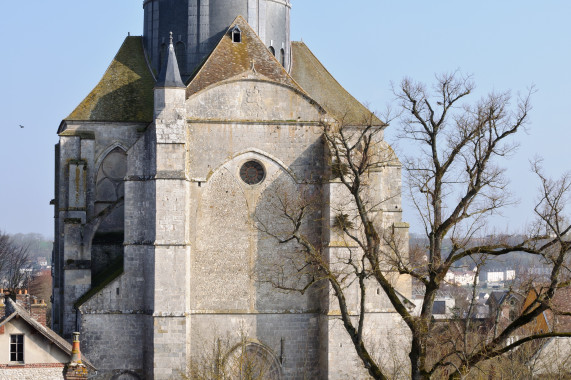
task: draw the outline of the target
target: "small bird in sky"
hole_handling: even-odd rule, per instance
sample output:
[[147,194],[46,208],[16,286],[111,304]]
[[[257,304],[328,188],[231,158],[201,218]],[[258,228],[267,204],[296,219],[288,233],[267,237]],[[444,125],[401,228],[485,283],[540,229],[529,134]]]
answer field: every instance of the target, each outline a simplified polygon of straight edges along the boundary
[[20,128],[24,128],[24,126],[23,125],[19,125]]

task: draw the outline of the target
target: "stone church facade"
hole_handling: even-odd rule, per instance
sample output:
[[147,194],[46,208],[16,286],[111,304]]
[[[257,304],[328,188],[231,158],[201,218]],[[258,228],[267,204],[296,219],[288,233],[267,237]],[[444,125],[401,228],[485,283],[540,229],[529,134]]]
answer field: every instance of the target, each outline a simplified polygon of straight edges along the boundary
[[[289,30],[290,0],[145,0],[144,37],[128,36],[98,85],[60,125],[56,161],[53,328],[68,339],[74,330],[82,333],[83,351],[100,373],[131,378],[162,379],[178,378],[191,362],[209,352],[218,352],[226,363],[232,361],[234,347],[251,351],[267,364],[270,379],[338,379],[367,378],[339,319],[334,299],[327,286],[317,286],[304,293],[280,292],[267,282],[277,267],[291,273],[287,258],[296,252],[294,244],[278,244],[255,225],[260,219],[279,229],[279,216],[273,206],[276,194],[298,194],[309,186],[323,194],[321,215],[303,228],[308,235],[325,245],[324,256],[343,249],[331,232],[332,205],[344,196],[340,184],[328,179],[328,159],[322,136],[324,123],[342,121],[358,128],[366,123],[382,129],[385,125],[340,86],[303,42],[290,42]],[[370,175],[377,191],[372,197],[387,198],[381,224],[407,230],[401,219],[400,190],[400,165],[395,162]],[[402,325],[382,292],[375,292],[367,305],[371,331],[382,340],[401,331]],[[410,280],[400,279],[399,291],[410,298]]]

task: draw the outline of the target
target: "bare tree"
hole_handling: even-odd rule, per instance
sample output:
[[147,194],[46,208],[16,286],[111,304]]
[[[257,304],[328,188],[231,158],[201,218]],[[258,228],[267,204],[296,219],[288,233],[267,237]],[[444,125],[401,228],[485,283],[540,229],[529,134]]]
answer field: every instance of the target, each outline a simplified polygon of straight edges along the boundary
[[23,270],[28,266],[29,262],[28,247],[15,244],[7,233],[0,232],[0,277],[3,281],[5,287],[12,289],[23,286],[25,286],[25,281],[29,279],[28,274]]
[[[407,243],[395,224],[382,219],[382,205],[401,195],[385,193],[379,198],[371,178],[380,170],[394,165],[397,160],[392,151],[382,140],[382,128],[365,123],[359,127],[346,125],[341,121],[324,125],[323,134],[331,159],[331,173],[345,190],[344,202],[327,205],[337,214],[332,216],[332,234],[346,243],[344,253],[333,255],[304,232],[304,223],[313,218],[321,205],[302,191],[297,197],[290,194],[277,194],[275,204],[281,213],[282,224],[278,230],[261,218],[257,227],[283,244],[298,243],[301,259],[294,259],[298,284],[287,283],[283,274],[273,285],[281,289],[306,291],[311,285],[327,283],[336,299],[342,322],[366,370],[374,379],[387,379],[390,371],[372,351],[374,345],[364,337],[367,291],[371,285],[380,286],[410,332],[409,348],[410,374],[413,379],[426,379],[447,374],[452,378],[466,378],[474,368],[483,368],[482,363],[501,356],[533,340],[556,336],[570,336],[565,332],[553,331],[525,336],[513,341],[513,334],[552,306],[550,300],[561,287],[569,286],[570,225],[565,213],[571,184],[568,175],[555,182],[545,177],[538,161],[532,166],[540,181],[540,196],[534,211],[537,221],[526,236],[515,243],[505,236],[484,234],[488,218],[513,202],[499,161],[513,153],[518,146],[513,137],[527,125],[532,91],[514,101],[509,92],[491,93],[473,104],[465,102],[474,88],[471,78],[455,73],[438,76],[432,90],[407,78],[394,90],[402,111],[403,138],[414,141],[418,154],[403,161],[410,196],[422,220],[428,243],[426,261],[410,259]],[[465,322],[451,326],[441,340],[435,341],[432,336],[437,329],[433,317],[435,297],[444,284],[445,275],[457,263],[469,257],[480,263],[488,257],[498,257],[513,252],[521,252],[542,257],[551,264],[552,271],[549,283],[542,295],[493,337],[471,334],[476,328]],[[425,288],[420,315],[412,315],[409,301],[398,292],[397,276],[410,276]],[[352,308],[349,294],[356,289],[358,305]]]

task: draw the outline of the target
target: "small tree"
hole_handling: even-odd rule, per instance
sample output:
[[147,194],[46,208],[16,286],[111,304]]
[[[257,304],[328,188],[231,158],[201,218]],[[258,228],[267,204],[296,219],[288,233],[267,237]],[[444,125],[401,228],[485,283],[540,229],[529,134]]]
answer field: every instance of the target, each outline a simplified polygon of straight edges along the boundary
[[[410,332],[409,350],[410,374],[413,379],[426,379],[447,374],[452,378],[464,378],[475,368],[536,339],[571,334],[555,331],[527,336],[512,342],[511,335],[550,307],[550,301],[559,288],[569,285],[568,257],[571,246],[568,235],[571,228],[564,212],[570,189],[569,176],[553,182],[543,175],[539,162],[532,165],[541,182],[540,197],[534,210],[537,221],[523,239],[515,243],[506,237],[483,234],[488,218],[513,201],[507,189],[507,182],[498,161],[510,155],[518,147],[513,138],[528,122],[531,91],[513,103],[509,93],[492,93],[473,104],[463,102],[475,89],[471,79],[455,73],[438,77],[431,92],[422,84],[406,79],[394,90],[402,111],[403,138],[415,142],[417,155],[404,160],[409,194],[420,216],[429,242],[425,261],[410,257],[407,244],[396,225],[382,221],[382,205],[400,194],[384,194],[384,199],[377,198],[369,177],[398,162],[391,149],[382,140],[382,128],[365,123],[358,127],[346,125],[341,121],[323,126],[323,135],[330,154],[332,175],[345,189],[345,202],[329,206],[338,212],[332,218],[332,233],[345,242],[345,253],[333,256],[325,254],[327,248],[313,242],[304,232],[304,225],[315,216],[321,206],[315,199],[315,191],[300,191],[298,195],[277,193],[275,205],[281,212],[283,224],[278,231],[260,219],[259,228],[282,243],[297,242],[303,259],[291,259],[297,269],[297,287],[286,283],[283,274],[273,284],[280,289],[304,291],[313,284],[326,282],[336,298],[342,322],[366,370],[374,379],[387,379],[390,371],[373,352],[373,343],[365,338],[367,288],[380,286]],[[472,257],[475,263],[517,251],[540,256],[551,264],[552,272],[546,291],[501,331],[491,337],[471,333],[477,330],[466,321],[449,326],[441,340],[433,340],[436,329],[432,314],[435,298],[449,270],[462,260]],[[410,276],[425,288],[420,315],[413,315],[408,300],[398,292],[396,281],[399,275]],[[356,287],[358,304],[353,311],[349,298]]]
[[9,235],[2,232],[0,232],[0,275],[5,287],[12,289],[24,286],[26,281],[29,280],[29,276],[24,270],[30,263],[27,246],[20,246],[14,243]]

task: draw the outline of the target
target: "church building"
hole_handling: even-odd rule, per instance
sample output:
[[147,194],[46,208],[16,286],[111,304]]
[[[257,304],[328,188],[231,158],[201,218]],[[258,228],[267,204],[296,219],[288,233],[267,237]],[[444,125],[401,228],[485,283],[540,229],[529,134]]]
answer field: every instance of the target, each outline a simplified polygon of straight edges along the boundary
[[[99,83],[59,125],[56,150],[54,274],[52,328],[69,341],[76,330],[82,334],[82,350],[101,374],[114,379],[178,379],[193,366],[223,372],[225,366],[244,367],[243,356],[254,357],[256,370],[264,379],[363,379],[368,378],[339,319],[335,298],[327,286],[314,286],[302,293],[275,289],[271,277],[294,272],[295,244],[281,244],[258,225],[261,221],[270,230],[280,228],[280,215],[274,204],[278,194],[296,198],[309,187],[321,194],[322,209],[304,228],[309,237],[323,246],[324,256],[344,247],[331,232],[334,221],[332,206],[342,194],[341,185],[328,175],[330,159],[323,138],[324,125],[337,122],[357,128],[369,125],[382,130],[386,125],[354,98],[331,75],[303,42],[290,41],[290,0],[144,0],[144,36],[127,36]],[[400,164],[396,161],[370,176],[376,192],[370,196],[384,197],[381,224],[408,231],[401,219]],[[376,337],[383,340],[403,328],[387,297],[378,290],[371,295],[366,310]],[[402,279],[398,288],[404,297],[410,297],[410,280]]]

